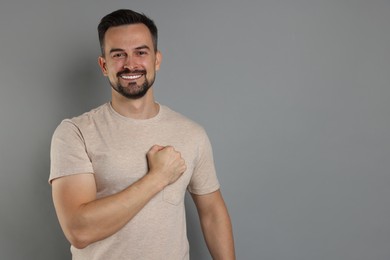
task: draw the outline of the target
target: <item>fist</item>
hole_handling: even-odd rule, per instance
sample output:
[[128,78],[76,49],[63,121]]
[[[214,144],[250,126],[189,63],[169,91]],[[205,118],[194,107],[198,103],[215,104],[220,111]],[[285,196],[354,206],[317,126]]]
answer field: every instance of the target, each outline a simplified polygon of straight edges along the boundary
[[186,164],[180,153],[173,148],[175,147],[169,146],[163,146],[155,145],[148,151],[147,156],[149,171],[150,174],[155,174],[160,177],[162,181],[163,181],[168,185],[174,183],[186,170]]

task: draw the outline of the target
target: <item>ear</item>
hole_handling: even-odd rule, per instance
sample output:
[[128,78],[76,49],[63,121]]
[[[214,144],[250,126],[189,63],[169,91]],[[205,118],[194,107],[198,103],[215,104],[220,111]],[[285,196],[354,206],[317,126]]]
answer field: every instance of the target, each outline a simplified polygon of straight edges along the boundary
[[162,55],[160,51],[157,51],[156,54],[155,69],[157,72],[160,68],[160,66],[162,59]]
[[104,58],[105,57],[99,56],[98,61],[98,63],[104,76],[107,76],[108,75],[106,62]]

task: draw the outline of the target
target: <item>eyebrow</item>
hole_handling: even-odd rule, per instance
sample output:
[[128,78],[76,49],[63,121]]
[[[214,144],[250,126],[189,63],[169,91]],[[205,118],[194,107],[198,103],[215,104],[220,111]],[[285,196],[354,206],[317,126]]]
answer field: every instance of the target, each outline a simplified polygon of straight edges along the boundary
[[143,45],[135,48],[136,50],[145,49],[150,50],[150,47],[146,45]]
[[[150,50],[150,47],[146,45],[142,45],[140,46],[135,48],[135,50],[140,50],[145,49]],[[119,48],[112,48],[110,51],[110,53],[117,52],[122,52],[126,50]]]
[[118,48],[114,48],[110,50],[110,53],[116,52],[120,52],[124,51],[124,49]]

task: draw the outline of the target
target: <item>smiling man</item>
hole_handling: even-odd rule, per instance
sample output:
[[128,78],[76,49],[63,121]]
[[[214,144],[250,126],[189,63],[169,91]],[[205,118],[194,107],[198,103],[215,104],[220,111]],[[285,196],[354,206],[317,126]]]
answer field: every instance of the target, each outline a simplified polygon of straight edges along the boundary
[[144,15],[128,10],[118,10],[104,17],[99,24],[98,29],[102,55],[97,59],[103,73],[107,77],[112,89],[111,101],[78,117],[63,120],[53,134],[51,150],[51,169],[49,181],[52,185],[53,199],[59,221],[65,235],[71,244],[71,249],[74,260],[166,259],[175,260],[189,259],[189,247],[186,232],[186,224],[184,198],[186,191],[190,192],[198,211],[202,228],[206,242],[213,259],[235,259],[231,221],[220,191],[220,187],[215,170],[210,142],[203,128],[182,115],[155,101],[153,91],[156,74],[160,67],[162,56],[157,47],[157,29],[153,21]]

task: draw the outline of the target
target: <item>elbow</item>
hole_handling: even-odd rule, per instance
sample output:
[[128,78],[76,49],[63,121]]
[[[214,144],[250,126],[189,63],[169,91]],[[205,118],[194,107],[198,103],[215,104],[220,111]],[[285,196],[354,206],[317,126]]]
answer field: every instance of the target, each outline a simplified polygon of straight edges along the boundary
[[94,241],[91,241],[90,237],[84,232],[80,230],[68,230],[68,232],[66,232],[66,236],[68,240],[71,244],[74,247],[78,249],[83,249],[90,245]]
[[62,222],[62,227],[64,234],[69,242],[72,246],[78,249],[83,249],[95,242],[93,229],[87,224],[88,222],[85,216],[79,214],[75,216],[71,219],[67,221]]
[[87,245],[88,247],[90,243],[88,243],[88,242],[74,239],[70,241],[71,245],[77,249],[83,249],[87,247]]

